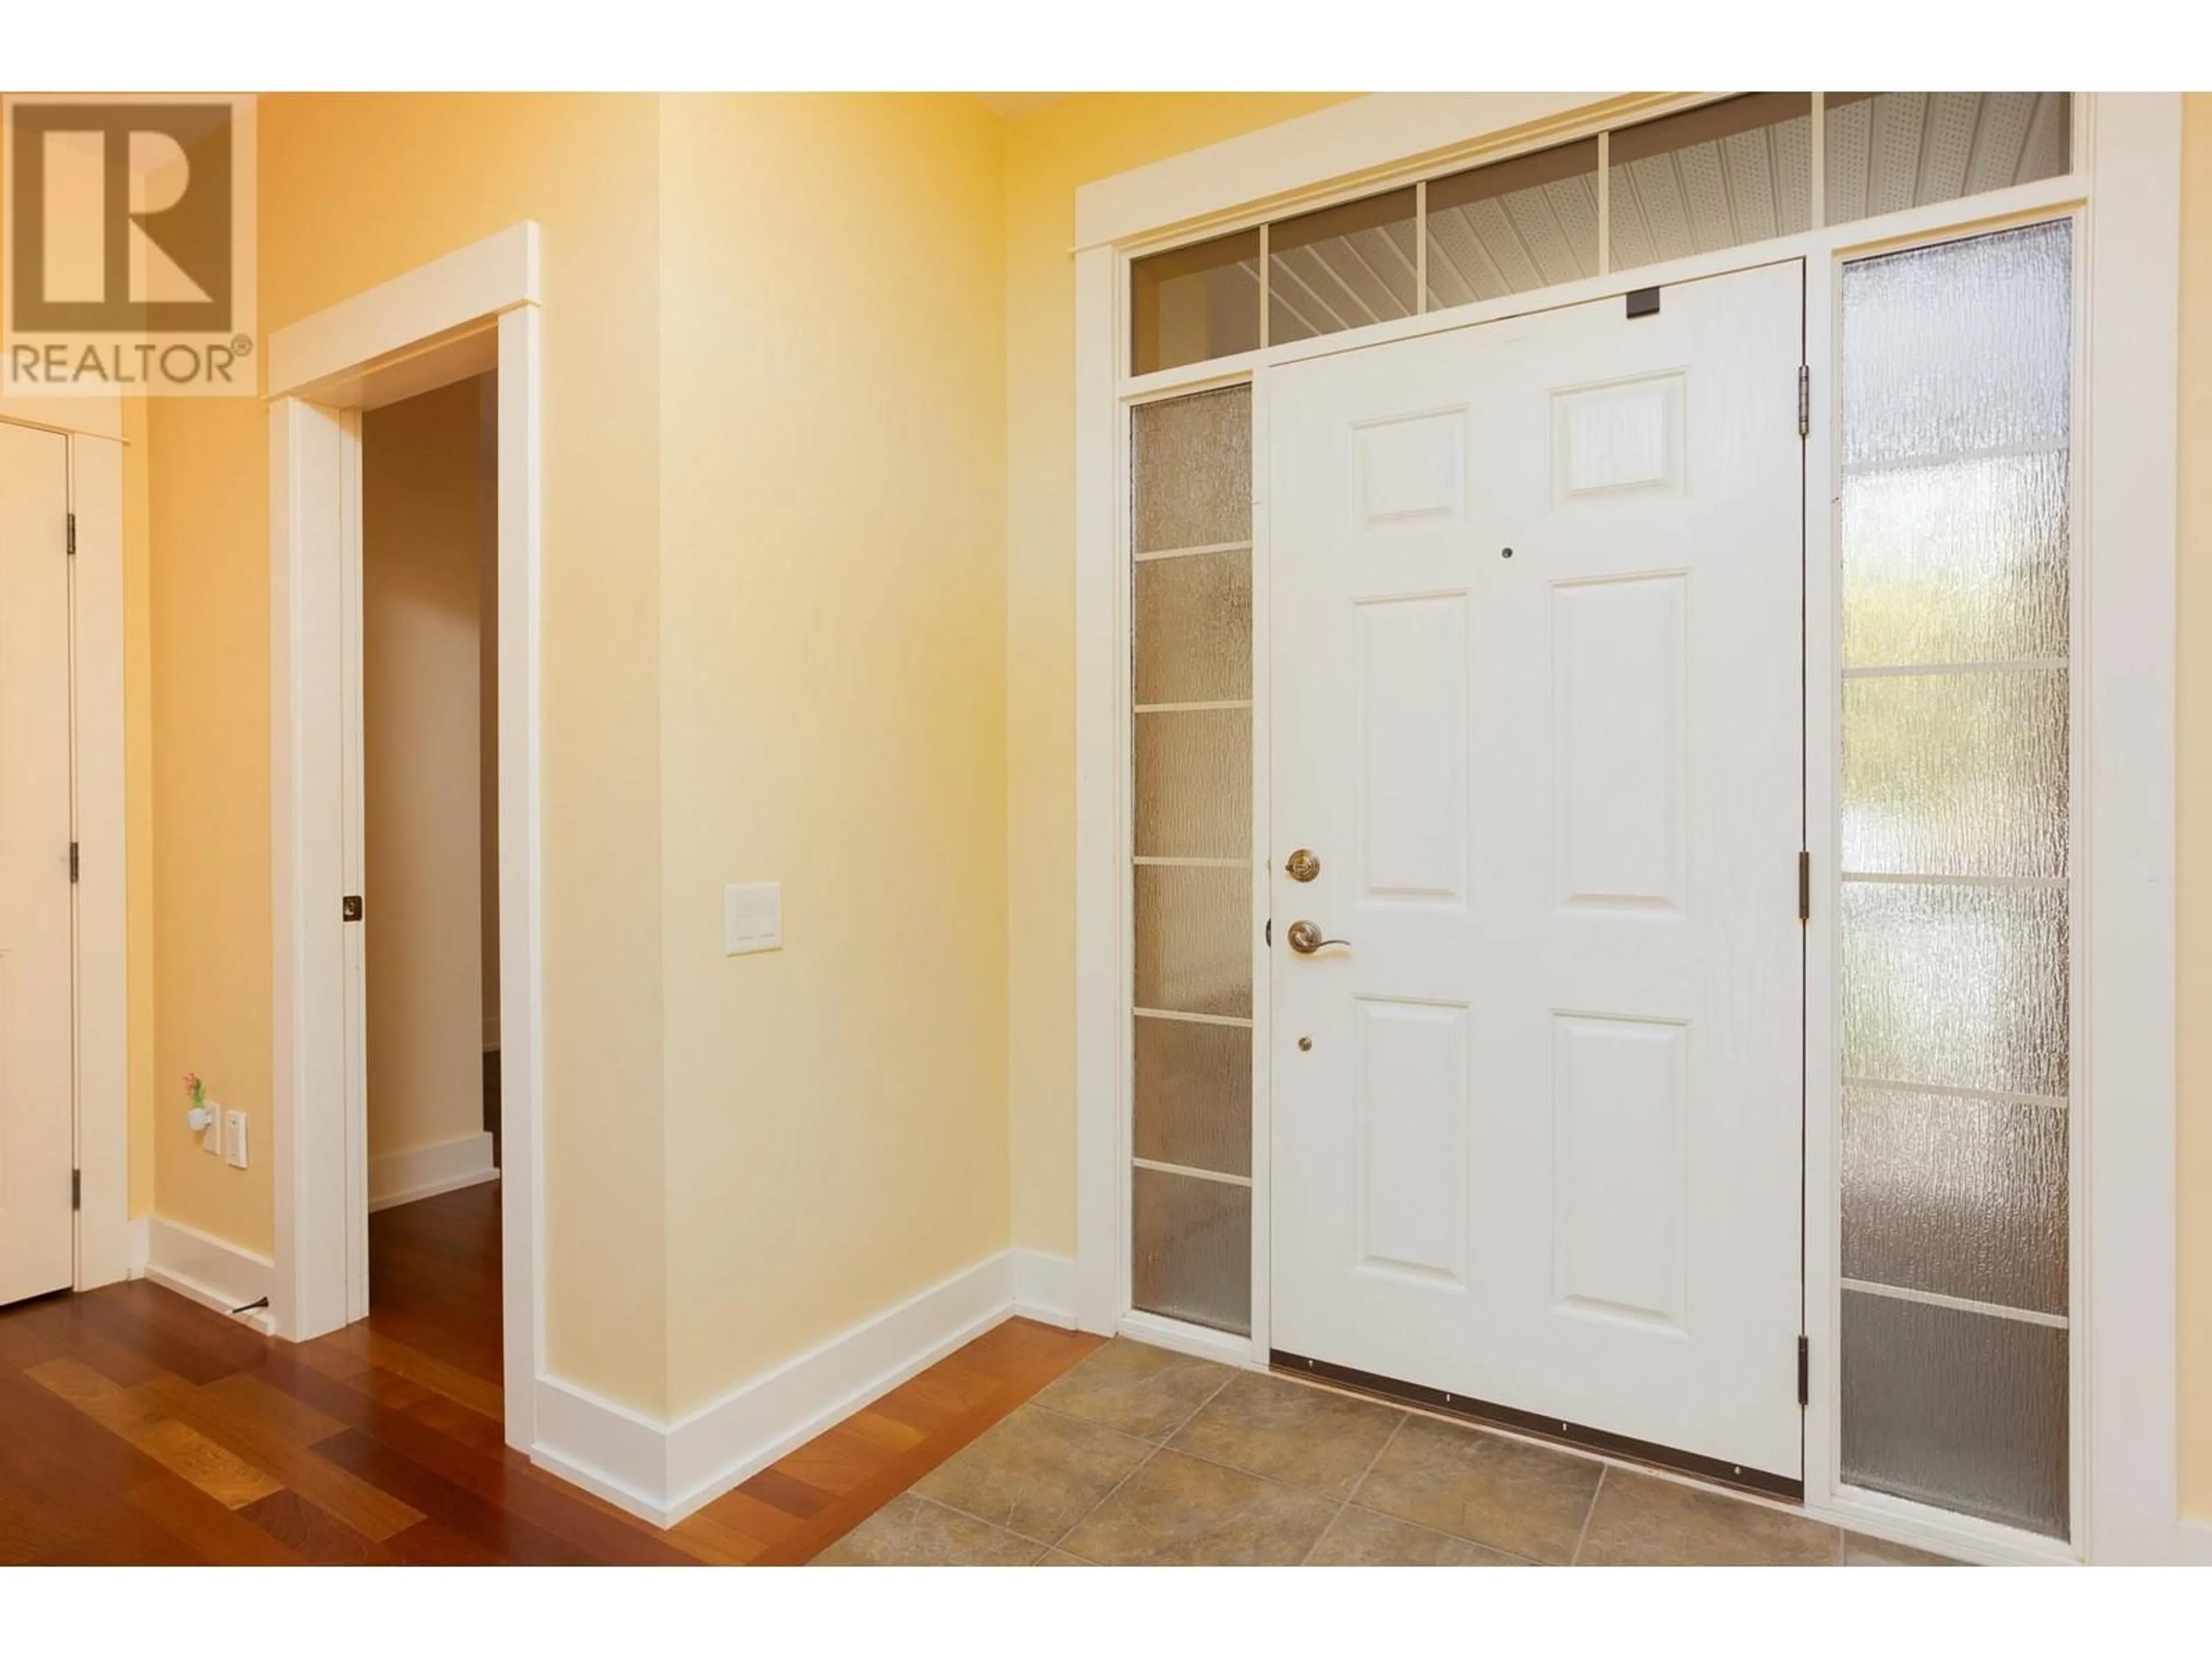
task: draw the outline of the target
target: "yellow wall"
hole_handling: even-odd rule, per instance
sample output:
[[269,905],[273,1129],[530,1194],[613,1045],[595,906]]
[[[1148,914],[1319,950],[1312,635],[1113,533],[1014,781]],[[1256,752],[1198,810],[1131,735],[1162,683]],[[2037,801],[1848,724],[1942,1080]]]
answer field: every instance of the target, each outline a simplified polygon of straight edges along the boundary
[[1073,813],[1074,810],[1074,193],[1079,185],[1313,111],[1351,94],[1089,94],[1065,100],[1009,125],[1006,172],[1006,474],[1008,1018],[1013,1237],[1018,1244],[1065,1255],[1074,1251]]
[[[662,106],[662,899],[671,1304],[671,1411],[682,1413],[1000,1249],[1007,1243],[1005,732],[1003,124],[969,96],[671,98]],[[781,879],[786,945],[781,951],[726,958],[720,935],[725,883]]]
[[[161,1215],[267,1255],[273,1246],[271,1078],[268,543],[264,410],[252,399],[156,400],[149,407],[148,451],[151,537],[149,570],[152,781],[155,1208]],[[205,1152],[186,1123],[178,1080],[188,1070],[199,1073],[213,1102],[248,1113],[258,1155],[243,1172]]]
[[479,696],[483,377],[477,376],[368,413],[362,423],[362,640],[368,1156],[374,1161],[399,1152],[477,1139],[483,1133],[483,969],[482,718]]
[[[546,407],[544,574],[547,1351],[556,1373],[648,1412],[660,1408],[665,1385],[665,1217],[661,1079],[658,524],[658,108],[649,97],[299,96],[264,98],[260,112],[260,319],[263,334],[525,218],[544,227]],[[270,1047],[267,453],[264,410],[250,400],[199,399],[157,404],[151,430],[157,1075],[198,1067],[220,1097],[267,1121]],[[270,1139],[252,1170],[235,1172],[189,1147],[180,1114],[161,1114],[157,1140],[159,1212],[260,1249],[271,1237]]]
[[2212,95],[2191,94],[2185,100],[2182,281],[2180,532],[2179,586],[2179,1165],[2181,1434],[2180,1456],[2184,1512],[2212,1519],[2212,1022],[2204,1014],[2212,989]]

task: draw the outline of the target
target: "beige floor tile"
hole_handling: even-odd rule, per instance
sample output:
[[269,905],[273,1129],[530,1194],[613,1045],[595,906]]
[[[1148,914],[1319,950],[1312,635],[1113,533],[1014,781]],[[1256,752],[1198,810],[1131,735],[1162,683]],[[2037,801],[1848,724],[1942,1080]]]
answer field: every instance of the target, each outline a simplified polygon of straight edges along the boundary
[[1354,1494],[1358,1505],[1540,1562],[1564,1564],[1571,1559],[1596,1489],[1602,1465],[1569,1452],[1410,1415]]
[[1480,1566],[1529,1565],[1516,1557],[1436,1531],[1347,1505],[1337,1515],[1307,1559],[1308,1565],[1416,1566]]
[[1346,1498],[1404,1414],[1390,1407],[1260,1373],[1245,1372],[1234,1376],[1169,1443],[1172,1448],[1331,1497]]
[[1328,1524],[1336,1506],[1333,1502],[1223,1467],[1163,1449],[1062,1540],[1066,1549],[1102,1565],[1294,1565],[1303,1559]]
[[1036,1396],[1036,1403],[1146,1439],[1163,1442],[1184,1423],[1234,1373],[1230,1367],[1117,1337],[1050,1384]]
[[1031,1403],[1018,1409],[924,1478],[915,1491],[1047,1545],[1055,1542],[1152,1452],[1150,1444],[1099,1425],[1044,1410]]
[[1951,1559],[1866,1534],[1846,1531],[1843,1535],[1843,1563],[1846,1565],[1884,1566],[1948,1566],[1962,1565]]
[[1042,1553],[1037,1542],[909,1493],[901,1494],[815,1559],[817,1565],[1026,1565]]
[[1835,1565],[1842,1546],[1838,1528],[1705,1489],[1613,1468],[1607,1468],[1577,1561],[1581,1565]]

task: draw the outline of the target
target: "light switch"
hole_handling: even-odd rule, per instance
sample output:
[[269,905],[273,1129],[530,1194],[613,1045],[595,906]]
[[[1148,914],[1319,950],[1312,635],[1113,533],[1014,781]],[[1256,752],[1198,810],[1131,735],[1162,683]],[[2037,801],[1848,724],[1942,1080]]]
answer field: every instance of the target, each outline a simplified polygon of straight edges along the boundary
[[225,1133],[227,1161],[231,1166],[241,1169],[248,1168],[247,1118],[244,1111],[227,1110],[222,1114]]
[[723,921],[725,953],[731,956],[780,949],[782,944],[780,882],[762,882],[725,886]]

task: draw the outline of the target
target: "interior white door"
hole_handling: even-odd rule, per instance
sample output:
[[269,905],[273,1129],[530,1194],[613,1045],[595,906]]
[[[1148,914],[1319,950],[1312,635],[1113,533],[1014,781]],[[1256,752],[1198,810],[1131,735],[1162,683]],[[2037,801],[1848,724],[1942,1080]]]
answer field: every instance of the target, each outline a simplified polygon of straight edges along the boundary
[[60,434],[0,422],[0,1304],[69,1286],[73,1279],[73,1108],[70,598],[67,549],[68,441]]
[[[1619,297],[1295,364],[1273,374],[1270,394],[1274,1104],[1272,1344],[1278,1350],[1789,1480],[1802,1474],[1796,1351],[1801,1324],[1802,934],[1796,873],[1802,840],[1801,265],[1794,263],[1666,288],[1657,313],[1630,318]],[[1335,942],[1302,954],[1290,938],[1296,920]],[[1319,858],[1310,883],[1285,870],[1296,848]]]

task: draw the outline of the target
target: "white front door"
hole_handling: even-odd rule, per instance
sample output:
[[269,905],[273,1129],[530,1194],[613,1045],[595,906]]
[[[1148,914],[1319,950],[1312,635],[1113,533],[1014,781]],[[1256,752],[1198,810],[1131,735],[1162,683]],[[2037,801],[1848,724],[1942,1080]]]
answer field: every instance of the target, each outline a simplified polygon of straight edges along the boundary
[[[1277,1351],[1791,1481],[1802,1474],[1800,1407],[1802,945],[1797,884],[1802,827],[1801,265],[1794,262],[1664,289],[1658,312],[1632,317],[1620,297],[1291,365],[1271,378],[1273,1079],[1272,1345]],[[1334,942],[1302,954],[1290,935],[1300,920]],[[1310,882],[1286,871],[1294,848],[1319,859]]]
[[69,1286],[73,1278],[73,1096],[70,610],[67,538],[68,441],[58,434],[0,422],[0,1304]]

